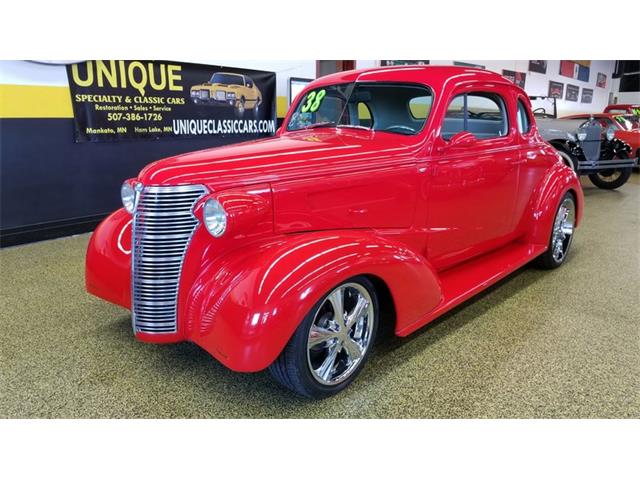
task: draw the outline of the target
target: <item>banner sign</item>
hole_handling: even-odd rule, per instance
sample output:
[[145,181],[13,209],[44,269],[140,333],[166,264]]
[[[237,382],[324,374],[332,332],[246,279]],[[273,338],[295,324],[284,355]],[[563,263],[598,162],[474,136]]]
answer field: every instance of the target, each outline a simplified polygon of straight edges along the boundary
[[67,70],[73,106],[76,142],[96,142],[135,139],[229,137],[242,140],[273,135],[276,129],[276,75],[272,72],[165,61],[138,61],[109,60],[105,61],[90,61],[68,65]]

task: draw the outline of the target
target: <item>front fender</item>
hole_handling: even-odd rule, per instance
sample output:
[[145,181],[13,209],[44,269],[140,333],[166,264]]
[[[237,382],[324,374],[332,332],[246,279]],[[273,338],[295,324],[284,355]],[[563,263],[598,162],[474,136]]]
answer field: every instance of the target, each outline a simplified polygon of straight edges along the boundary
[[102,221],[93,233],[88,244],[85,262],[85,285],[88,292],[96,296],[129,309],[131,305],[131,295],[130,291],[131,277],[130,273],[131,257],[131,230],[132,216],[121,208]]
[[397,317],[396,330],[414,322],[436,307],[441,299],[441,289],[434,271],[422,256],[412,251],[405,245],[384,239],[371,230],[318,232],[283,236],[231,252],[203,268],[190,290],[186,323],[187,337],[205,349],[229,368],[239,371],[259,371],[270,365],[278,356],[304,317],[321,298],[336,285],[355,275],[371,275],[384,281],[391,292]]

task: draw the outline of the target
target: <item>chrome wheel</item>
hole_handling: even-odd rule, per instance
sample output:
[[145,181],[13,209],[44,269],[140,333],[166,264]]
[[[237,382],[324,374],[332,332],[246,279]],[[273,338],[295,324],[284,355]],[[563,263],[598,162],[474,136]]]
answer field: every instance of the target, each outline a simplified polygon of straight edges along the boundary
[[573,234],[575,222],[575,203],[571,197],[567,196],[563,201],[558,210],[554,223],[553,234],[551,244],[553,258],[555,262],[560,263],[564,260],[569,248]]
[[374,305],[371,296],[365,287],[358,283],[346,283],[333,290],[326,298],[316,313],[309,331],[307,342],[307,359],[309,368],[315,380],[324,385],[336,385],[349,378],[359,365],[370,345],[375,322]]

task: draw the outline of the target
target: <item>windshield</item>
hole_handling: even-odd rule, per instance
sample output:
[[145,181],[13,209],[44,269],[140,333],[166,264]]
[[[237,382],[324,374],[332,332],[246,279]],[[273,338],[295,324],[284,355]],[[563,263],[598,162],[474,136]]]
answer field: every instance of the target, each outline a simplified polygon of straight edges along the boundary
[[615,118],[619,125],[625,130],[629,130],[636,129],[640,128],[640,122],[639,118],[633,115],[627,114],[629,115],[616,115]]
[[408,135],[414,135],[423,128],[431,108],[432,96],[430,89],[419,85],[395,83],[349,83],[322,87],[309,91],[299,100],[287,126],[287,130],[291,131],[322,127],[356,128]]
[[215,73],[211,78],[210,83],[217,83],[231,85],[243,85],[243,80],[242,76],[238,75],[222,73]]

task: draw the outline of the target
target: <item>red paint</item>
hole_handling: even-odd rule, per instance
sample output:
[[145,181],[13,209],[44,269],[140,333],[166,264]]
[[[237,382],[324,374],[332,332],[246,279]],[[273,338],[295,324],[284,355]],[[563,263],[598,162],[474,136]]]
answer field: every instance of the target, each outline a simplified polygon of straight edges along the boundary
[[[256,371],[267,367],[279,354],[304,316],[325,293],[342,281],[355,275],[368,274],[387,286],[396,316],[395,330],[398,335],[407,335],[546,251],[554,214],[566,191],[575,192],[579,223],[583,208],[582,190],[575,174],[539,136],[535,126],[523,136],[516,129],[516,102],[519,97],[531,109],[525,92],[493,72],[457,67],[411,67],[344,72],[320,78],[307,88],[349,81],[411,82],[430,86],[435,96],[425,128],[416,136],[331,128],[292,132],[283,129],[273,138],[185,154],[148,165],[136,179],[146,185],[204,184],[210,193],[199,201],[193,212],[200,219],[202,203],[210,196],[218,199],[229,212],[229,226],[222,238],[213,238],[202,225],[196,229],[185,256],[178,298],[178,331],[174,334],[137,334],[140,340],[154,342],[194,341],[234,371]],[[95,230],[87,255],[87,289],[95,295],[130,308],[130,215],[119,209]],[[501,94],[508,112],[510,128],[506,138],[470,141],[454,144],[440,138],[440,126],[450,100],[457,94],[475,89]]]

